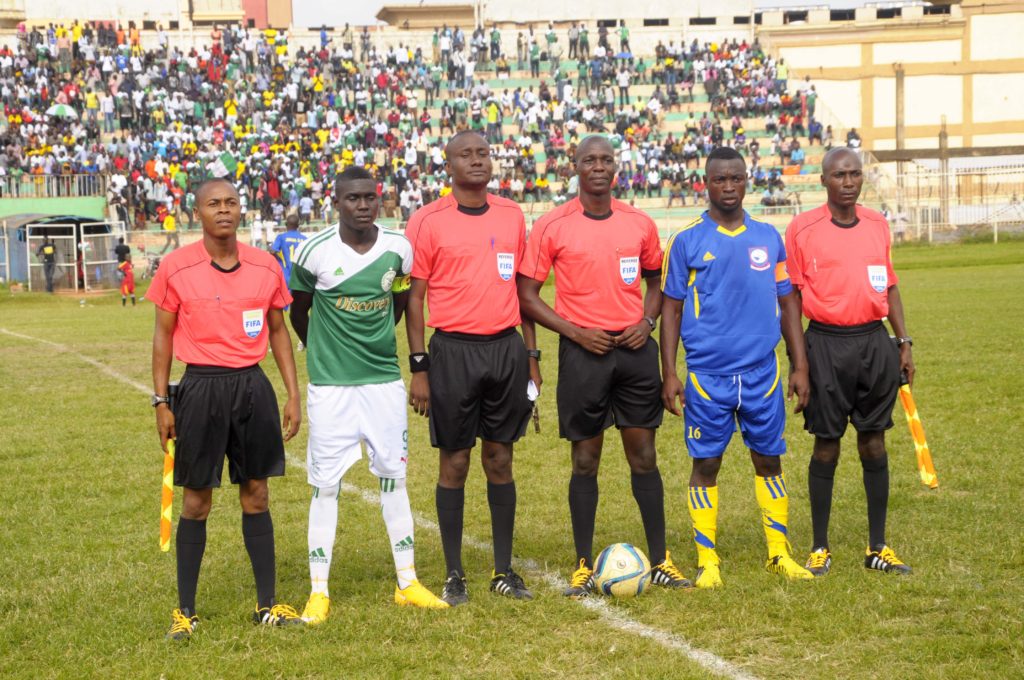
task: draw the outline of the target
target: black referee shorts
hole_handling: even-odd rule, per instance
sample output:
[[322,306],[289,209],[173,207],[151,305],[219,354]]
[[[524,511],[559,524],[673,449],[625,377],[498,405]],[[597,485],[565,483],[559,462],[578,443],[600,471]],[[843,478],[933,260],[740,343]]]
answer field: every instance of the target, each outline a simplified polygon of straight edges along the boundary
[[559,344],[559,358],[557,396],[560,436],[571,441],[580,441],[597,436],[613,424],[619,428],[634,427],[655,429],[660,426],[664,414],[660,395],[662,384],[659,368],[659,351],[656,343],[651,337],[639,351],[619,347],[602,356],[592,353],[562,335]]
[[522,337],[511,328],[494,335],[475,335],[436,331],[429,342],[430,364],[429,376],[430,394],[429,427],[433,447],[449,450],[467,449],[474,446],[478,437],[488,441],[507,443],[515,442],[524,434],[532,411],[532,404],[527,396],[529,370],[526,349]]
[[174,403],[175,427],[177,436],[174,477],[175,485],[195,489],[220,487],[225,455],[228,459],[231,483],[235,483],[284,475],[285,457],[279,409],[273,387],[258,365],[241,369],[189,365],[180,383]]
[[898,349],[881,322],[845,327],[831,326],[811,321],[805,336],[810,372],[811,391],[810,400],[804,412],[804,427],[809,432],[825,439],[839,439],[845,433],[848,421],[859,432],[875,432],[887,430],[893,426],[892,413],[900,385],[900,361]]

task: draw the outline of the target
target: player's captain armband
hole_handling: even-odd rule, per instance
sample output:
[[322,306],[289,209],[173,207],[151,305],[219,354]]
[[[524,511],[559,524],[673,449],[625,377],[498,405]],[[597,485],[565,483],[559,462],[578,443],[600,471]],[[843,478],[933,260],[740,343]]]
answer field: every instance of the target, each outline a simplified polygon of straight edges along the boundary
[[788,272],[785,261],[777,262],[775,269],[775,280],[777,283],[785,280],[789,278]]
[[392,284],[391,291],[394,293],[401,293],[407,291],[411,288],[411,275],[403,275],[401,276],[396,276]]

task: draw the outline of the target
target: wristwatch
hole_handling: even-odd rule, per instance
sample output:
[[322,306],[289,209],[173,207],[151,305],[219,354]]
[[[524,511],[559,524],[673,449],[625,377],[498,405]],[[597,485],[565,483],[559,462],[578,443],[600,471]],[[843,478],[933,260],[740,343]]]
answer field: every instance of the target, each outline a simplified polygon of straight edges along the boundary
[[652,331],[656,328],[656,322],[654,318],[649,316],[646,316],[642,319],[645,321],[649,324]]
[[528,349],[527,352],[529,358],[536,359],[538,362],[541,361],[541,354],[542,354],[540,349]]
[[911,337],[907,336],[908,337],[897,337],[895,340],[898,348],[904,344],[908,344],[912,346],[913,345],[913,341]]
[[153,394],[151,398],[151,403],[152,407],[156,407],[160,404],[170,404],[170,397]]

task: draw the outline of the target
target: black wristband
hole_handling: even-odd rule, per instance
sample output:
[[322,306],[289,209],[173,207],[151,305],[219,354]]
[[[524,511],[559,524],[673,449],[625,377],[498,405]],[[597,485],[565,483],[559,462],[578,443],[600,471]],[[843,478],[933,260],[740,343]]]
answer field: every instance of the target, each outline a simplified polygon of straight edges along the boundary
[[528,357],[540,361],[542,355],[541,350],[537,349],[528,349],[527,352]]
[[410,371],[413,373],[429,371],[430,365],[430,361],[428,353],[424,352],[419,352],[415,353],[411,353],[409,357]]

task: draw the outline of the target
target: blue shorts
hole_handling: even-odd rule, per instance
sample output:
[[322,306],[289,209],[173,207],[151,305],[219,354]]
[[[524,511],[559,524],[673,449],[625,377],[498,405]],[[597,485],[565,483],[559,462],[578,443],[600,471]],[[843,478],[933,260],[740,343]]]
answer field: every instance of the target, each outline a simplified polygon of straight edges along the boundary
[[710,458],[722,456],[732,437],[738,422],[745,446],[757,453],[770,456],[782,455],[787,450],[784,437],[785,421],[785,407],[783,394],[787,384],[781,380],[781,366],[774,352],[761,364],[743,373],[734,375],[714,375],[692,372],[686,375],[684,420],[686,443],[689,455],[694,458]]

